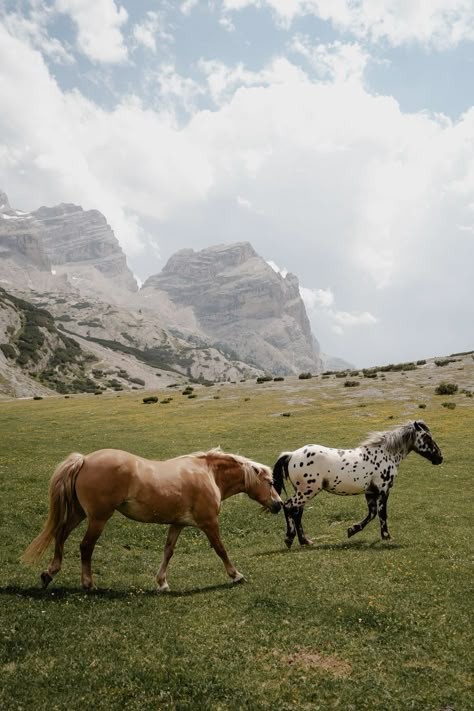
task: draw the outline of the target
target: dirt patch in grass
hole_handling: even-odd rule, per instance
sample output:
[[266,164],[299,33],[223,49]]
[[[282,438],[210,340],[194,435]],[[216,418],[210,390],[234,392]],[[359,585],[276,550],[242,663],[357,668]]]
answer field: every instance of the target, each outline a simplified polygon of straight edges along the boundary
[[346,678],[352,673],[352,666],[346,661],[342,660],[330,655],[325,655],[309,648],[300,649],[289,655],[281,655],[281,659],[284,664],[301,668],[306,670],[313,669],[320,669],[333,675],[340,678]]

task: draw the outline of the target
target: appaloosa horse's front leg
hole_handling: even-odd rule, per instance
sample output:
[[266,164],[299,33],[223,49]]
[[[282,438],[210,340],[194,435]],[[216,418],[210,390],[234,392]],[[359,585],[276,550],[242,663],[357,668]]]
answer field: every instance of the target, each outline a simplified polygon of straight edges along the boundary
[[183,528],[183,526],[172,524],[169,528],[164,550],[162,561],[158,572],[156,578],[159,592],[168,592],[170,588],[166,578],[167,569],[169,561],[172,557],[177,540]]
[[368,523],[377,515],[377,509],[378,493],[368,492],[365,496],[368,507],[368,513],[366,517],[359,522],[354,524],[347,529],[347,534],[349,538],[359,532],[363,530]]
[[208,538],[212,547],[223,562],[227,573],[234,583],[237,583],[244,580],[244,576],[237,570],[229,558],[220,536],[219,527],[217,521],[201,526],[201,529],[204,531]]
[[389,540],[391,538],[388,530],[387,523],[387,510],[388,492],[381,491],[377,503],[377,508],[380,524],[381,539],[385,540]]

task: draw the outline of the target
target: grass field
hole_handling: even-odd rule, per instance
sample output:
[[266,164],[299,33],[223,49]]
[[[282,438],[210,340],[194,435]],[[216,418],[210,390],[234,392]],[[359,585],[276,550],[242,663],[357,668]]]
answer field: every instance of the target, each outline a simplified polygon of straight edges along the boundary
[[[255,383],[195,388],[193,400],[174,390],[155,394],[174,398],[169,404],[143,405],[141,393],[0,402],[1,606],[0,709],[301,709],[463,711],[474,708],[472,681],[472,535],[474,436],[474,399],[459,392],[474,383],[474,364],[471,357],[445,367],[389,374],[383,379],[347,389],[342,378],[287,379],[281,383]],[[78,546],[84,525],[69,538],[62,571],[45,593],[39,588],[38,569],[23,567],[17,560],[46,518],[48,481],[56,464],[72,451],[87,452],[104,447],[119,447],[156,460],[217,445],[271,465],[281,451],[313,441],[336,447],[354,446],[371,430],[384,430],[416,417],[426,420],[446,459],[438,468],[413,453],[403,463],[389,502],[389,526],[393,541],[381,543],[376,521],[349,542],[345,528],[365,514],[365,498],[319,495],[305,511],[305,530],[316,540],[312,548],[284,547],[284,516],[260,515],[258,506],[243,494],[225,502],[220,518],[222,536],[229,554],[248,581],[233,587],[202,533],[188,528],[181,537],[169,569],[170,595],[157,595],[154,584],[166,528],[135,523],[115,514],[95,549],[93,564],[97,589],[87,594],[79,586],[80,567]],[[433,394],[439,379],[459,383],[458,394],[447,398]],[[446,399],[456,404],[455,410],[441,406]]]

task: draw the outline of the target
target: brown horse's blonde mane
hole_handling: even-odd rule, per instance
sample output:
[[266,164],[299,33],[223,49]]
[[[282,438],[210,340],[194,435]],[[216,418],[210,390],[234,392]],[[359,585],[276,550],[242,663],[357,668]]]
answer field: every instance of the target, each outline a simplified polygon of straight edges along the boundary
[[206,458],[213,455],[219,456],[223,458],[228,458],[238,463],[243,468],[245,481],[245,489],[247,490],[257,483],[261,479],[265,479],[272,480],[272,473],[270,468],[254,461],[237,454],[224,452],[219,446],[206,452],[194,452],[189,455],[182,455],[185,456],[191,456],[199,458]]

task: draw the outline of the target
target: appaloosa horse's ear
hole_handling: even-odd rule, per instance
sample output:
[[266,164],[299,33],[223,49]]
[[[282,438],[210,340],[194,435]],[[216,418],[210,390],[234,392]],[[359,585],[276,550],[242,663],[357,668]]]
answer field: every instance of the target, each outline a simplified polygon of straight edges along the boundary
[[421,420],[419,421],[414,421],[414,425],[416,430],[421,431],[429,432],[429,430],[426,424]]

